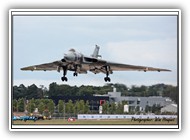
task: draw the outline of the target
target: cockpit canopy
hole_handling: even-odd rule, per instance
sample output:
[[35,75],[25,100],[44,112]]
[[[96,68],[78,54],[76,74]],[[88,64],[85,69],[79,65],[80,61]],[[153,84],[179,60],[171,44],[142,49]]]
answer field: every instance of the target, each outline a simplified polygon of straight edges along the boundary
[[75,49],[71,49],[68,51],[72,52],[76,52]]

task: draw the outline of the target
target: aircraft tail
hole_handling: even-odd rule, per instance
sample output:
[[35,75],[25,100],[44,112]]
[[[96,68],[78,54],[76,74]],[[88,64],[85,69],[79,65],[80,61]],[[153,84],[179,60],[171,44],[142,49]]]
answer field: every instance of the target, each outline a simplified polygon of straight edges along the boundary
[[99,56],[99,51],[100,47],[97,45],[96,44],[93,54],[90,56],[97,58],[102,56],[100,54]]

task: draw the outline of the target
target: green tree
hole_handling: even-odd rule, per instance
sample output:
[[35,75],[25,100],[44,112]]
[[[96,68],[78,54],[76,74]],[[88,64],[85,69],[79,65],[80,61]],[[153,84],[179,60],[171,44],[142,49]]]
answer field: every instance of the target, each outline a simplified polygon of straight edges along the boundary
[[102,87],[97,87],[100,89],[96,91],[98,92],[95,94],[98,94],[102,95],[107,93],[113,90],[113,89],[112,85],[114,84],[107,84]]
[[67,104],[66,102],[66,108],[65,109],[66,113],[70,114],[74,113],[74,105],[72,101],[73,100],[69,100]]
[[59,85],[57,86],[57,90],[56,95],[59,96],[67,96],[72,94],[70,91],[71,87],[68,85],[62,84],[64,85]]
[[159,114],[161,113],[161,106],[159,105],[154,104],[152,107],[152,113]]
[[52,114],[53,114],[55,106],[54,102],[52,101],[54,100],[49,100],[48,107],[49,112]]
[[128,87],[125,85],[120,83],[116,83],[115,85],[114,83],[112,87],[116,88],[117,91],[121,92],[122,97],[123,96],[127,96],[128,92]]
[[19,87],[17,86],[13,86],[13,99],[17,99],[18,100],[20,98],[25,98],[25,97],[27,93],[27,89],[22,83]]
[[75,103],[74,107],[75,109],[76,114],[81,114],[79,113],[80,111],[80,105],[78,99]]
[[85,101],[87,102],[85,104],[84,100],[79,100],[81,101],[76,101],[75,106],[74,104],[75,108],[75,113],[78,114],[84,114],[82,113],[86,114],[90,112],[89,105],[89,101]]
[[38,105],[38,110],[41,115],[44,111],[45,109],[45,106],[43,102],[39,102],[41,103]]
[[105,114],[109,114],[110,112],[109,102],[107,102],[103,104],[102,107],[102,113]]
[[80,114],[84,114],[85,105],[84,100],[80,100],[79,103],[79,112]]
[[70,90],[69,94],[71,95],[72,94],[74,96],[78,96],[79,94],[79,88],[76,86],[72,86],[74,87],[70,87],[69,92]]
[[47,88],[43,85],[40,85],[40,89],[41,95],[42,97],[40,98],[43,98],[46,97],[44,98],[48,97],[47,91],[48,92]]
[[13,101],[13,109],[12,107],[13,111],[13,112],[18,111],[18,102],[15,98]]
[[63,100],[59,100],[58,105],[58,109],[59,113],[63,113],[64,111],[64,104]]
[[81,87],[80,85],[79,91],[79,95],[86,96],[92,95],[96,93],[95,92],[93,89],[93,86],[86,86],[82,85]]
[[25,105],[23,97],[22,99],[21,97],[18,101],[18,111],[20,112],[24,112],[25,110]]
[[123,114],[124,108],[123,104],[119,102],[117,105],[116,109],[116,113],[119,114]]
[[179,98],[179,90],[177,86],[174,86],[168,85],[166,86],[165,87],[163,93],[163,95],[161,96],[165,97],[169,97],[174,101],[175,101],[176,104],[178,104]]
[[28,100],[29,99],[33,99],[31,98],[37,99],[42,98],[42,91],[38,89],[38,87],[34,84],[30,85],[32,86],[28,86],[27,95],[26,94]]
[[112,102],[110,108],[110,114],[115,114],[116,112],[116,106],[114,102]]
[[36,99],[35,98],[34,103],[37,108],[42,101],[43,103],[43,99]]
[[51,98],[53,96],[57,95],[58,93],[57,92],[58,84],[57,86],[56,82],[54,82],[49,85],[48,97]]
[[27,110],[29,113],[33,113],[36,107],[34,98],[28,101],[30,102],[27,104]]
[[89,101],[86,101],[85,105],[84,106],[84,113],[86,114],[90,113],[89,105]]

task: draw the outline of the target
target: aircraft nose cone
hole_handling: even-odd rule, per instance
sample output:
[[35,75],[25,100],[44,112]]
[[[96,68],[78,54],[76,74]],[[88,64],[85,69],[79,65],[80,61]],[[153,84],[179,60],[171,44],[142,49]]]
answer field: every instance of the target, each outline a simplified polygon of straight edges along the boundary
[[74,61],[75,57],[73,54],[65,54],[64,56],[64,60],[65,59],[69,61]]
[[70,56],[66,54],[65,56],[64,54],[64,59],[69,60],[71,60],[71,57]]
[[68,61],[68,58],[67,54],[64,54],[64,59],[67,59]]

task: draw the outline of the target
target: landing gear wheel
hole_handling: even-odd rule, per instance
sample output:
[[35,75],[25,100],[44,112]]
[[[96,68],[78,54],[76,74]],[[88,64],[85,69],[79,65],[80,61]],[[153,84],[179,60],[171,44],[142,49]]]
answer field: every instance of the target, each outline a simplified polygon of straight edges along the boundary
[[73,76],[78,76],[78,73],[74,72],[76,73],[73,73]]
[[111,82],[111,80],[108,76],[108,81]]
[[106,83],[107,81],[110,82],[111,80],[109,77],[105,77],[104,79]]
[[67,77],[61,77],[61,80],[64,81],[68,81]]

